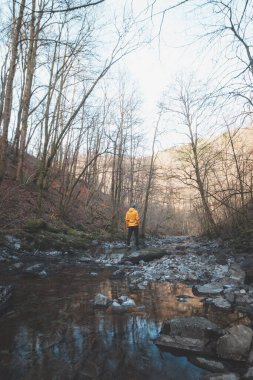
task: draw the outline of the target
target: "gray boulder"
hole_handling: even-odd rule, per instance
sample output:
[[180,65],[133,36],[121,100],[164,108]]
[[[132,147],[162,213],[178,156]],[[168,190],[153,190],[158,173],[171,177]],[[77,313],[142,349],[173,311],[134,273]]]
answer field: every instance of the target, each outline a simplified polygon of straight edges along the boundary
[[104,295],[100,293],[96,294],[96,295],[94,299],[94,302],[93,303],[95,307],[107,307],[110,303],[111,302],[109,298]]
[[202,286],[200,285],[194,285],[192,289],[194,295],[206,296],[221,295],[219,294],[223,293],[223,288],[220,284],[210,283]]
[[159,346],[163,346],[172,349],[184,350],[197,353],[211,354],[215,354],[216,341],[219,337],[223,335],[223,331],[214,323],[203,317],[188,317],[179,319],[169,320],[164,322],[161,330],[161,334],[155,343]]
[[128,299],[122,303],[122,307],[127,309],[136,307],[135,301],[131,299]]
[[190,361],[195,365],[199,367],[207,370],[213,372],[223,372],[225,369],[224,364],[220,362],[215,360],[211,360],[201,357],[197,357],[195,358],[191,358],[191,360]]
[[219,298],[215,298],[212,303],[216,308],[223,310],[229,310],[231,309],[231,305],[230,302],[229,302],[225,299],[221,297],[217,297]]
[[217,342],[217,353],[220,358],[233,360],[238,361],[247,361],[249,356],[250,348],[252,340],[253,333],[250,327],[242,325],[238,325],[232,327],[226,331],[226,334],[219,338]]
[[199,296],[204,296],[208,297],[211,296],[215,296],[219,295],[223,293],[223,286],[219,284],[213,283],[209,283],[211,284],[199,285],[193,285],[192,290],[193,294]]
[[253,380],[253,367],[252,367],[248,368],[248,369],[246,373],[242,378],[242,380]]
[[231,303],[234,303],[235,298],[234,291],[231,289],[225,289],[224,292],[224,296],[227,301]]
[[140,249],[142,250],[132,252],[132,253],[126,256],[122,259],[122,263],[123,262],[127,261],[132,263],[135,264],[139,263],[141,261],[148,262],[153,260],[162,258],[163,256],[167,254],[167,251],[163,249],[150,247],[151,248]]
[[113,312],[120,313],[127,312],[132,309],[137,307],[136,306],[135,301],[131,299],[126,296],[122,296],[117,299],[119,300],[113,300],[112,305],[111,303],[110,310]]
[[204,354],[205,352],[204,342],[202,340],[177,336],[171,336],[163,334],[159,334],[161,335],[155,340],[155,344],[160,347],[166,348],[170,350],[175,350],[180,352],[185,351],[197,354]]
[[182,318],[170,320],[166,320],[163,324],[161,331],[161,333],[168,334],[172,336],[180,336],[194,338],[199,339],[203,339],[207,336],[209,338],[211,334],[218,336],[222,335],[222,330],[218,328],[216,324],[203,317],[186,317]]
[[18,263],[14,263],[13,266],[14,269],[20,269],[25,265],[21,262],[16,262]]
[[43,269],[44,271],[44,264],[40,263],[36,264],[35,264],[26,268],[25,271],[27,273],[37,273],[42,271]]

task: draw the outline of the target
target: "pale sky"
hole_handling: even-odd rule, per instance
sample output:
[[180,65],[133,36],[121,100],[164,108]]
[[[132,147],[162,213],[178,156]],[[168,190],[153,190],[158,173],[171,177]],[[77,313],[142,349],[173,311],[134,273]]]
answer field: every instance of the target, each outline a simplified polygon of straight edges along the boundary
[[[152,127],[157,119],[157,110],[156,105],[161,98],[162,92],[165,88],[173,84],[176,78],[181,75],[185,75],[195,73],[199,79],[207,77],[212,70],[213,65],[215,64],[214,51],[203,51],[203,42],[197,42],[197,35],[203,33],[202,26],[198,24],[196,15],[191,7],[181,7],[168,12],[164,18],[159,38],[135,51],[121,61],[119,66],[129,74],[131,80],[133,80],[143,99],[143,114],[146,131],[152,136]],[[166,139],[162,139],[162,148],[180,144],[185,140],[181,134],[175,133],[175,127],[167,125],[167,132]],[[147,21],[146,22],[147,28],[153,28],[153,35],[157,34],[161,24],[161,17],[157,16],[150,19],[150,14],[146,14]],[[121,11],[125,0],[109,0],[110,5],[110,9]],[[133,0],[134,6],[138,5],[138,9],[144,9],[148,0]],[[161,9],[165,9],[168,4],[168,0],[158,0]],[[155,14],[158,9],[154,9]]]
[[[145,23],[138,24],[146,27],[145,31],[148,37],[151,30],[153,36],[157,35],[160,27],[162,33],[150,43],[142,46],[123,59],[112,71],[122,70],[128,74],[129,82],[133,81],[143,99],[142,116],[144,120],[144,127],[151,142],[154,126],[157,120],[157,104],[161,99],[164,90],[173,86],[179,77],[193,76],[198,82],[208,82],[214,88],[222,77],[222,81],[230,70],[235,68],[238,63],[238,59],[228,61],[226,54],[231,55],[231,50],[226,50],[230,37],[216,38],[209,45],[210,37],[204,39],[203,35],[215,29],[217,20],[211,9],[206,7],[198,8],[190,2],[166,13],[161,27],[161,16],[155,16],[151,17],[151,13],[142,14],[141,19],[145,19]],[[152,1],[148,0],[109,0],[105,2],[104,15],[105,19],[114,13],[123,14],[124,4],[133,5],[135,14],[146,7],[147,2],[154,2],[156,7],[161,9],[153,8],[154,15],[160,10],[177,1],[163,0]],[[177,126],[174,122],[162,121],[161,129],[166,129],[166,136],[161,137],[161,144],[159,148],[165,149],[171,146],[178,146],[187,140],[182,133],[175,132]],[[212,29],[208,29],[207,25],[211,25]],[[242,5],[244,0],[238,0]],[[236,54],[233,50],[232,56]]]

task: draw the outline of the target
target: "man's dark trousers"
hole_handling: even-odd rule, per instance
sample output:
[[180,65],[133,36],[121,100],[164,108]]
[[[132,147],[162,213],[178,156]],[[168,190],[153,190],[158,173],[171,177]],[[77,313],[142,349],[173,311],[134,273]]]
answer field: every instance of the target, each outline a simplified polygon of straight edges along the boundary
[[132,234],[133,233],[134,233],[135,241],[136,248],[139,248],[139,227],[137,226],[132,226],[128,227],[127,246],[130,246],[130,242]]

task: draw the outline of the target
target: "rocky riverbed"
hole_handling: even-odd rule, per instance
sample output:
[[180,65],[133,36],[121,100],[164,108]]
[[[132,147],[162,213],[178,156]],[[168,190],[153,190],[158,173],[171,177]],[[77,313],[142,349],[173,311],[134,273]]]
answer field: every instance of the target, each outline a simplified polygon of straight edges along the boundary
[[[226,325],[219,325],[203,317],[174,318],[173,320],[164,320],[159,336],[154,342],[160,349],[184,354],[190,357],[194,364],[211,372],[205,375],[205,379],[253,379],[252,319],[253,315],[253,286],[252,275],[253,261],[249,253],[237,252],[226,246],[220,241],[194,237],[179,237],[147,238],[138,252],[133,248],[128,252],[123,241],[101,243],[94,241],[83,249],[77,249],[69,251],[67,246],[57,250],[43,250],[39,248],[29,252],[22,248],[22,241],[14,236],[7,236],[5,245],[0,249],[0,262],[2,266],[0,289],[0,309],[1,315],[7,312],[15,288],[12,283],[6,283],[5,278],[11,279],[11,273],[14,277],[18,274],[32,276],[40,280],[44,278],[53,277],[55,272],[62,268],[70,266],[93,266],[89,276],[97,276],[96,268],[110,268],[110,279],[127,281],[131,292],[145,290],[152,283],[162,283],[166,282],[171,284],[184,283],[190,288],[194,294],[200,297],[203,304],[210,311],[209,315],[219,313],[228,316]],[[97,299],[102,299],[103,305],[95,305],[104,307],[112,313],[127,312],[136,306],[134,300],[125,297],[117,299],[107,298],[101,293],[92,301],[98,303]],[[178,302],[184,303],[188,301],[188,294],[178,294]],[[230,321],[229,316],[233,311],[237,312],[238,320]]]

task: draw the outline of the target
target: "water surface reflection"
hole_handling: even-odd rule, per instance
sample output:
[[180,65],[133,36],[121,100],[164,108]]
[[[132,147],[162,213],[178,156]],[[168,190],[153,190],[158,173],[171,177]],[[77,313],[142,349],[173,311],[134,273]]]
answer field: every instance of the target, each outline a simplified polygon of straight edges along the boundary
[[[99,270],[97,277],[90,275],[91,269],[73,268],[62,270],[48,278],[42,279],[21,275],[16,277],[16,290],[14,295],[13,304],[8,313],[1,317],[0,332],[0,378],[14,380],[29,379],[62,380],[69,379],[138,380],[177,379],[197,380],[205,372],[190,364],[185,357],[178,357],[162,352],[154,345],[153,340],[158,336],[162,321],[167,318],[194,315],[206,315],[199,298],[193,297],[191,290],[183,285],[173,285],[166,283],[154,283],[145,291],[129,293],[127,281],[109,281],[110,269]],[[138,306],[143,306],[140,310],[122,315],[116,315],[98,309],[94,310],[90,301],[98,291],[112,298],[125,294],[134,298]],[[183,295],[190,297],[187,302],[178,302],[176,296]]]

